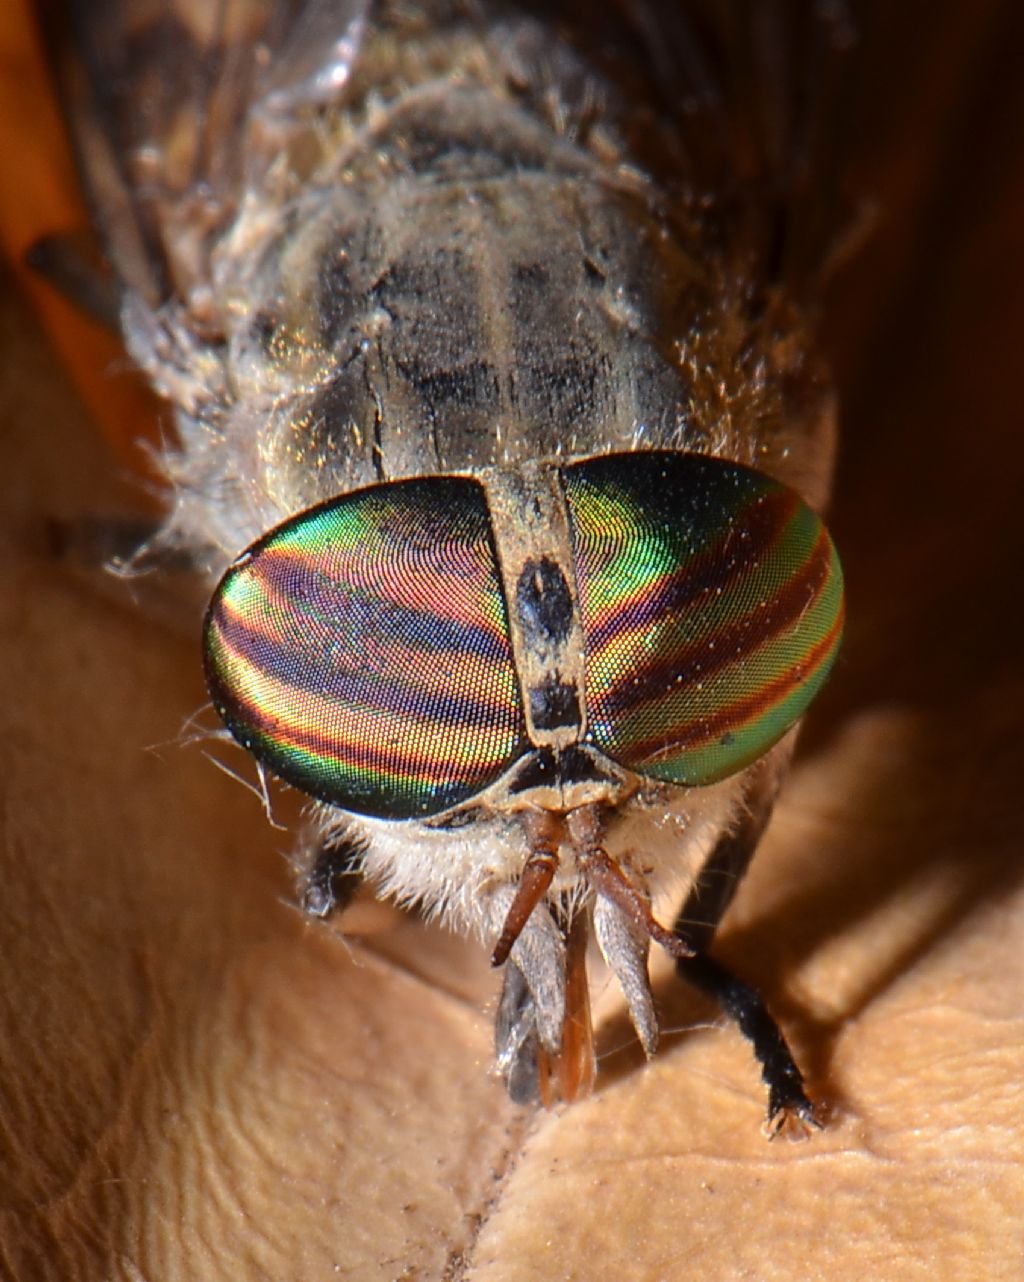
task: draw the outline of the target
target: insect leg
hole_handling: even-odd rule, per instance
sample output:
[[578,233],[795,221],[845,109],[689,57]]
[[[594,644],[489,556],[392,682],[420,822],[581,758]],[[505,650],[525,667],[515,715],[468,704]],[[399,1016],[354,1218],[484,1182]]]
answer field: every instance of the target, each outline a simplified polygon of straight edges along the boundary
[[333,833],[319,844],[300,880],[300,900],[304,912],[310,916],[325,919],[342,910],[349,904],[362,882],[364,850],[362,843],[344,831],[339,834]]
[[693,957],[677,959],[676,968],[680,977],[713,999],[750,1042],[769,1093],[767,1126],[771,1134],[777,1133],[790,1115],[808,1126],[819,1126],[813,1105],[803,1090],[803,1078],[779,1026],[768,1011],[758,990],[738,978],[708,954],[702,953]]
[[194,570],[193,562],[183,555],[154,553],[150,549],[160,530],[161,522],[151,519],[116,515],[101,517],[79,516],[72,519],[48,518],[45,525],[46,548],[52,557],[67,565],[88,570],[111,569],[115,572],[142,573],[150,569]]
[[524,867],[515,896],[506,916],[501,933],[492,953],[491,965],[497,967],[504,963],[532,913],[547,892],[558,866],[558,854],[556,849],[541,848],[533,852]]
[[675,959],[678,976],[711,998],[736,1025],[751,1044],[769,1092],[768,1127],[771,1134],[777,1133],[791,1115],[807,1126],[818,1126],[813,1106],[803,1089],[803,1077],[780,1029],[756,988],[740,979],[707,953],[715,928],[730,903],[770,817],[777,789],[773,778],[760,781],[747,799],[747,809],[738,827],[721,838],[674,923],[676,933],[699,949],[694,956]]
[[183,550],[162,547],[159,538],[160,524],[154,519],[115,514],[99,517],[80,515],[69,517],[45,516],[32,518],[23,536],[33,550],[88,587],[91,594],[108,599],[120,609],[129,604],[155,626],[172,635],[186,636],[193,641],[193,620],[202,607],[202,586],[196,578],[194,559]]
[[76,232],[59,232],[42,237],[30,246],[25,256],[26,265],[84,314],[116,335],[120,332],[121,287],[103,262],[93,238]]
[[674,931],[683,937],[700,953],[709,947],[718,924],[732,900],[770,819],[778,789],[776,773],[758,771],[744,795],[744,811],[736,826],[721,837],[703,867],[675,921]]

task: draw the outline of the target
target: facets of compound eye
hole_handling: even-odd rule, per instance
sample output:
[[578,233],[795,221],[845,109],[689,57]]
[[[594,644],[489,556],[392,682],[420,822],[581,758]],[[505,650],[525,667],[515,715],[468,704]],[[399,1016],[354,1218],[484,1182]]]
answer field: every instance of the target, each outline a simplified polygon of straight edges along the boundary
[[233,735],[272,773],[318,799],[350,811],[393,819],[436,814],[473,796],[505,771],[520,753],[525,728],[486,502],[481,487],[466,478],[434,477],[372,486],[300,513],[258,541],[228,570],[212,597],[205,624],[203,653],[212,701]]
[[837,553],[823,524],[794,491],[751,469],[719,458],[692,454],[651,452],[600,457],[563,468],[561,475],[569,513],[584,636],[588,723],[592,742],[621,765],[658,780],[696,786],[728,777],[765,753],[803,713],[823,683],[838,651],[843,621],[843,582]]

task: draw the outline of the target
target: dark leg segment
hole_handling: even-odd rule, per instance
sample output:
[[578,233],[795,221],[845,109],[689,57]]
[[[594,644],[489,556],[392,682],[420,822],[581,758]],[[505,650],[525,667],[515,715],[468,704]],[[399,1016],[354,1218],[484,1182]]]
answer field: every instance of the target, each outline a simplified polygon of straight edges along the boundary
[[132,578],[154,570],[184,572],[194,576],[197,567],[195,560],[182,552],[169,549],[150,550],[162,527],[162,521],[131,516],[114,515],[102,517],[79,516],[72,519],[49,518],[45,530],[47,549],[52,556],[66,564],[90,571],[125,570]]
[[678,976],[711,998],[750,1041],[769,1093],[768,1122],[774,1133],[790,1115],[809,1125],[817,1126],[813,1106],[804,1092],[802,1075],[779,1028],[755,987],[739,979],[706,953],[719,921],[731,902],[769,820],[777,792],[776,773],[755,774],[745,799],[746,809],[737,827],[719,840],[675,921],[675,933],[698,949],[696,956],[676,958]]
[[363,847],[361,843],[342,833],[319,847],[308,866],[300,885],[302,910],[310,916],[324,919],[345,908],[362,882]]
[[121,289],[108,266],[104,263],[95,238],[87,233],[61,232],[46,236],[36,241],[29,249],[25,257],[26,265],[87,316],[115,334],[120,334]]
[[740,980],[706,953],[677,960],[676,965],[680,977],[713,999],[750,1042],[762,1070],[762,1078],[769,1090],[768,1124],[776,1132],[788,1116],[793,1116],[808,1125],[818,1126],[813,1106],[803,1090],[803,1079],[780,1029],[766,1008],[763,999],[754,987]]
[[514,900],[509,910],[500,935],[491,955],[491,965],[495,967],[502,965],[508,958],[511,950],[530,917],[549,888],[558,866],[557,849],[538,849],[531,854],[524,867]]
[[754,776],[744,798],[745,809],[735,828],[720,838],[704,866],[676,919],[674,931],[701,952],[708,948],[721,918],[731,902],[769,821],[778,788],[775,773]]

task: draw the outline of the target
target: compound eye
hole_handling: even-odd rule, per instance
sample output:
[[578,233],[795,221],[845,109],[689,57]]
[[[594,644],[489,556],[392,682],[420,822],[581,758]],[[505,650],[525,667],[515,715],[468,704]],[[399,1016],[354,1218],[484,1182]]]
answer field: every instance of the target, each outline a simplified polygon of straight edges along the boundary
[[461,477],[434,477],[379,485],[337,498],[288,520],[249,548],[227,572],[213,595],[203,632],[206,673],[213,702],[232,734],[272,773],[318,799],[350,811],[390,819],[435,815],[472,797],[504,772],[520,754],[525,727],[486,500],[479,484]]
[[747,467],[714,457],[682,453],[652,452],[598,457],[564,468],[561,475],[568,506],[585,643],[588,737],[611,758],[630,770],[659,780],[693,786],[708,784],[737,772],[766,752],[803,713],[827,677],[839,646],[843,617],[843,584],[838,558],[825,526],[794,491]]

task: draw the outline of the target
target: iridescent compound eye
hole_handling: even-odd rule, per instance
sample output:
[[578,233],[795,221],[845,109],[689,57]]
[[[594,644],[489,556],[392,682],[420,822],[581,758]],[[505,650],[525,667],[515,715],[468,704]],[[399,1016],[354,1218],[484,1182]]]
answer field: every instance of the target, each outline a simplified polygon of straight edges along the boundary
[[234,736],[276,775],[318,799],[355,812],[389,818],[434,815],[472,796],[502,774],[524,751],[525,727],[486,501],[478,483],[457,477],[433,477],[383,485],[349,494],[297,515],[255,544],[230,568],[215,592],[206,620],[204,649],[208,682],[215,706]]
[[711,456],[651,452],[593,458],[561,470],[568,505],[584,634],[589,740],[623,767],[660,780],[693,786],[711,783],[740,770],[768,750],[803,713],[825,679],[837,652],[843,621],[843,575],[826,528],[794,491],[746,467]]

